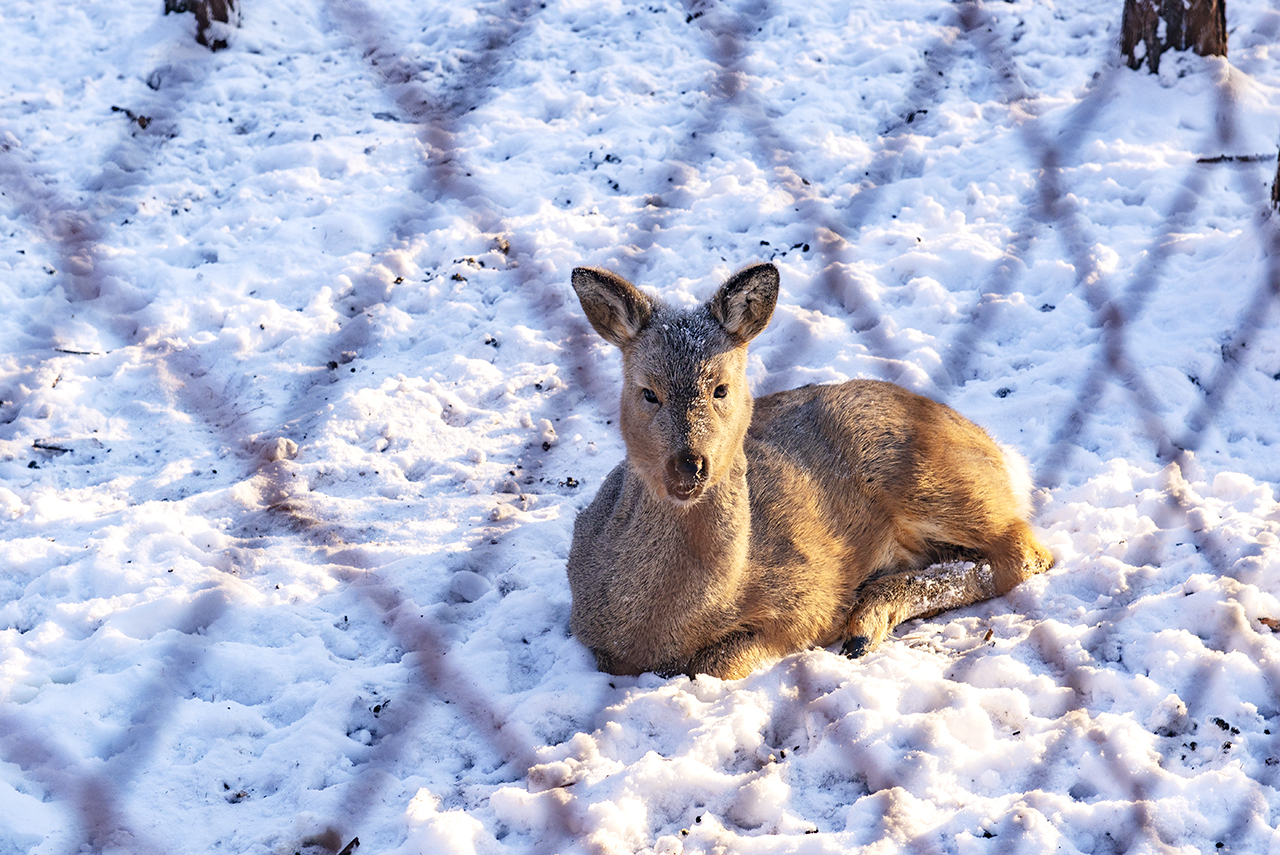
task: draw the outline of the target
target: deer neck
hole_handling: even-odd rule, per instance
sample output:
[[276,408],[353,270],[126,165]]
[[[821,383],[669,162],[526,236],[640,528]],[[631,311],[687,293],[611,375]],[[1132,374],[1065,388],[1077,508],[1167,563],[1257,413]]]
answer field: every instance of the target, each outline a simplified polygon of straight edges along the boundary
[[642,487],[639,477],[631,479],[638,490],[635,519],[648,528],[655,547],[665,558],[668,565],[678,565],[677,578],[686,578],[691,586],[716,581],[729,581],[739,576],[746,567],[751,520],[746,455],[740,451],[725,475],[693,504],[681,506]]

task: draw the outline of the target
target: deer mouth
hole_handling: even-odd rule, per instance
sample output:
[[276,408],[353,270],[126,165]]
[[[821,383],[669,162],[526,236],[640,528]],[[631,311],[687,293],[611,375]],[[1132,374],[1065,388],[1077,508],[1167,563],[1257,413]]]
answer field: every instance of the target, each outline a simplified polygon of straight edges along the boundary
[[668,495],[672,498],[681,503],[687,503],[696,500],[700,495],[703,489],[703,483],[700,481],[688,484],[684,483],[673,483],[669,480],[666,484]]

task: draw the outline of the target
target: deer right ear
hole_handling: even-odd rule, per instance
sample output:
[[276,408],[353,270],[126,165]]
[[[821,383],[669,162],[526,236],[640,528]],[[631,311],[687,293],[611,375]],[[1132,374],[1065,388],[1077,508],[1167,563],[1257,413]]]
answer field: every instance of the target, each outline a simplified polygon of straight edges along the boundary
[[572,285],[578,296],[585,314],[593,327],[604,339],[621,348],[631,343],[647,325],[653,314],[652,300],[622,277],[606,270],[580,267],[573,270]]

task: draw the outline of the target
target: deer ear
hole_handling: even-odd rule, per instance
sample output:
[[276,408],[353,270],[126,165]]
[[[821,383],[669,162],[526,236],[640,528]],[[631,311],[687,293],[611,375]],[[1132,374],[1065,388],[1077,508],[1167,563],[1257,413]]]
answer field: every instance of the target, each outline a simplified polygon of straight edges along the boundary
[[775,308],[780,282],[779,274],[774,264],[762,263],[744,269],[731,277],[708,303],[709,311],[727,333],[741,344],[745,344],[761,332],[768,323]]
[[593,327],[604,339],[621,348],[631,343],[647,325],[653,313],[654,306],[652,300],[624,278],[605,270],[592,268],[574,268],[572,275],[572,285],[578,296],[585,314]]

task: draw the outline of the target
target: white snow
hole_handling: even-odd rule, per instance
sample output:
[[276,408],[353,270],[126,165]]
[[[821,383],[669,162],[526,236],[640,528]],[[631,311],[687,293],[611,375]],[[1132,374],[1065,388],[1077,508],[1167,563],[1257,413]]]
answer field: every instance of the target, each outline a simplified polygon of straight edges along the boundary
[[[1119,5],[1084,2],[755,2],[246,0],[226,51],[195,45],[195,18],[149,2],[6,0],[0,18],[0,538],[0,852],[260,853],[381,852],[1280,852],[1280,348],[1275,301],[1277,221],[1267,203],[1280,133],[1280,15],[1261,0],[1229,0],[1230,57],[1165,54],[1159,76],[1125,68],[1118,54]],[[618,356],[583,319],[568,283],[574,265],[606,266],[682,307],[707,297],[732,270],[757,259],[779,265],[784,293],[750,360],[757,392],[856,377],[886,378],[946,401],[1025,454],[1038,481],[1036,524],[1058,565],[1003,598],[905,625],[870,656],[850,662],[833,650],[802,651],[737,682],[604,676],[567,629],[566,555],[574,518],[624,452],[617,429]]]

